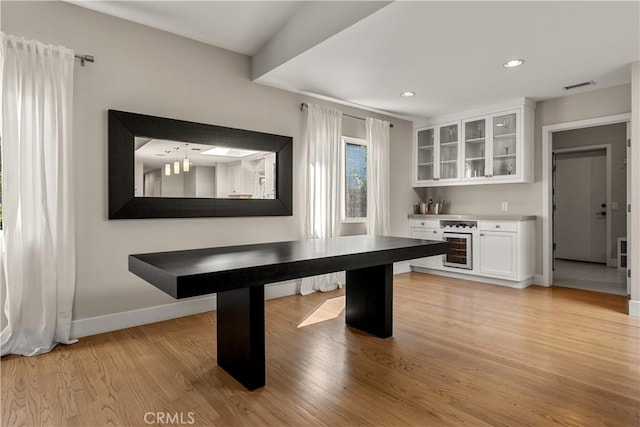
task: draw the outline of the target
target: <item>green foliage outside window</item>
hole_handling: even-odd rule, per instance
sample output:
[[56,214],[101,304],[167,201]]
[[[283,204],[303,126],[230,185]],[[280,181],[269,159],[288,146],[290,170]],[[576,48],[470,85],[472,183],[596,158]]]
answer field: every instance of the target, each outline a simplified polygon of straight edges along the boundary
[[345,193],[345,218],[366,218],[367,214],[367,147],[363,145],[351,143],[346,143],[345,148],[345,178],[346,184]]

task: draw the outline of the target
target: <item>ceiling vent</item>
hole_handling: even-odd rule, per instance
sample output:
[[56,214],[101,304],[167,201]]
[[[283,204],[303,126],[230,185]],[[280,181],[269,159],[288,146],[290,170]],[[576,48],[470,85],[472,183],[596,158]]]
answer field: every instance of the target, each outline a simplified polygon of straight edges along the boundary
[[593,85],[597,84],[592,80],[590,81],[584,82],[572,85],[566,86],[564,88],[565,90],[569,90],[587,86]]

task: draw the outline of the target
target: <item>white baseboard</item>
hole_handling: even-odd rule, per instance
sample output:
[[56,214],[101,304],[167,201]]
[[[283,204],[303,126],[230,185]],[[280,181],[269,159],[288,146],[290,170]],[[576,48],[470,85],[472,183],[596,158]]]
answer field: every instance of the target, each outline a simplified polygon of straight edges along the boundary
[[[71,338],[79,338],[166,320],[192,315],[215,310],[216,306],[216,295],[200,297],[183,300],[168,304],[89,318],[73,320],[71,326]],[[298,294],[300,287],[300,280],[289,281],[276,283],[265,286],[265,300]],[[394,274],[406,273],[411,271],[409,261],[394,262]]]
[[393,264],[393,273],[394,275],[399,274],[412,272],[411,271],[410,261],[401,261]]
[[265,286],[265,299],[267,300],[272,299],[298,294],[300,290],[301,279],[288,281],[271,284]]
[[[216,306],[216,295],[201,297],[178,301],[174,303],[146,308],[83,319],[73,320],[71,326],[70,338],[79,338],[147,324],[192,315],[215,310]],[[275,283],[265,286],[265,299],[272,299],[295,294],[299,292],[299,280]]]
[[640,317],[640,301],[629,300],[629,316]]
[[411,266],[412,271],[454,278],[471,281],[503,286],[518,289],[523,289],[532,284],[532,278],[521,281],[514,281],[502,279],[480,276],[474,275],[467,273],[461,273],[449,271],[432,269],[416,266]]
[[550,287],[552,284],[546,282],[543,275],[535,274],[537,275],[534,275],[532,284],[545,287]]
[[70,338],[78,338],[127,328],[186,316],[205,312],[215,310],[216,304],[216,295],[203,297],[180,301],[174,303],[123,312],[116,313],[84,319],[73,320],[71,326]]

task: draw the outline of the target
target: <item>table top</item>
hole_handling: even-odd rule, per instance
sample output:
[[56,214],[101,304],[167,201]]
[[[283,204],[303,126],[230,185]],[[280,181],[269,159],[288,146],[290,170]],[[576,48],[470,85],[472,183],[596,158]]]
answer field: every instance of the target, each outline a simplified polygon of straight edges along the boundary
[[361,235],[321,239],[315,239],[221,247],[129,255],[129,270],[176,298],[198,295],[269,283],[331,272],[368,267],[444,253],[447,247],[445,242],[397,237]]

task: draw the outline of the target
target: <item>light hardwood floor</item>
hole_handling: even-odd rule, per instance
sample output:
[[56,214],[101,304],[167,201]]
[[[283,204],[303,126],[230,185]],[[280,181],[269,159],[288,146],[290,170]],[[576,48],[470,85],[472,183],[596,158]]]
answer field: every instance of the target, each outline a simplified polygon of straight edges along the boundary
[[626,316],[627,298],[572,289],[532,287],[518,290],[417,273],[394,276],[394,337],[382,340],[344,326],[344,314],[335,319],[298,329],[297,325],[324,301],[342,292],[287,297],[266,302],[267,387],[250,393],[215,365],[215,312],[89,337],[72,346],[60,346],[48,354],[32,358],[12,356],[1,359],[2,426],[28,425],[83,426],[146,426],[149,421],[158,423],[158,412],[186,425],[252,425],[279,425],[492,426],[549,425],[584,426],[640,426],[640,320]]

